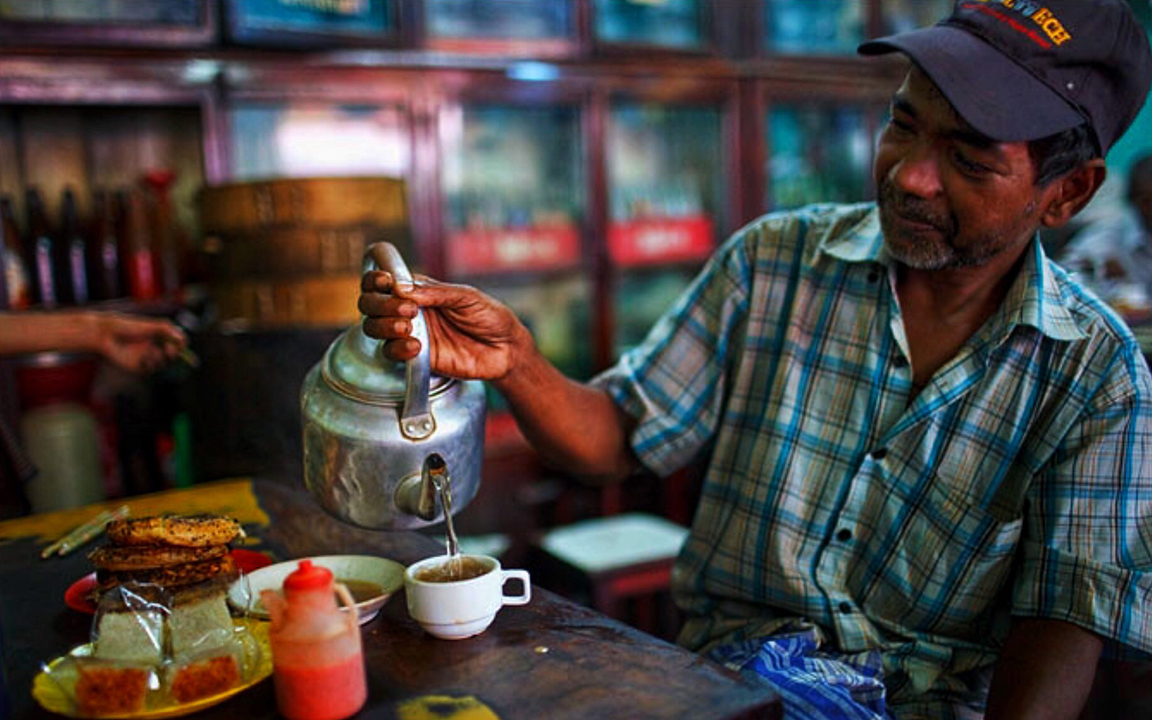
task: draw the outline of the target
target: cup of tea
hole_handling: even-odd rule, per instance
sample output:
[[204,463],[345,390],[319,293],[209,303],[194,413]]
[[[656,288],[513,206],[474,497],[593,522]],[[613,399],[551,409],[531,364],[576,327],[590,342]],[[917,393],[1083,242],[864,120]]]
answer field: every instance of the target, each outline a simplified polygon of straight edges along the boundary
[[[404,576],[405,591],[408,613],[430,634],[441,639],[462,639],[482,633],[490,624],[503,605],[524,605],[531,599],[531,586],[529,573],[524,570],[504,570],[496,558],[483,555],[462,554],[458,556],[436,556],[416,563],[406,568]],[[508,579],[518,579],[522,586],[520,594],[508,595],[503,591]]]

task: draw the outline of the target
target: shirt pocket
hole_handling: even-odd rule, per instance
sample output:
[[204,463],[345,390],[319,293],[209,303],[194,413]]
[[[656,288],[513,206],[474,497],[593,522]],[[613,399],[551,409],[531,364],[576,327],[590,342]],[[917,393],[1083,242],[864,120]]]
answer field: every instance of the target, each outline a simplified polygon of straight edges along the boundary
[[995,608],[1011,572],[1023,524],[1023,518],[1004,520],[971,503],[970,499],[952,490],[945,479],[935,474],[927,491],[915,495],[893,492],[887,494],[876,524],[877,532],[864,549],[869,561],[857,565],[864,570],[858,578],[862,606],[871,619],[886,631],[904,635],[935,635],[987,644]]

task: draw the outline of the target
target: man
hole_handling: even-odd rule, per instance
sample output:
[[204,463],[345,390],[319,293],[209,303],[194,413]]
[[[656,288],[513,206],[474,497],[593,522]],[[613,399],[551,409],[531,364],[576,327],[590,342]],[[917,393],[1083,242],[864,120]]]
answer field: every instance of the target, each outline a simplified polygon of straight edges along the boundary
[[1152,622],[1145,600],[1152,587],[1152,381],[1131,335],[1119,319],[1044,257],[1036,230],[1063,224],[1087,203],[1104,179],[1103,157],[1145,101],[1152,67],[1146,35],[1122,0],[964,1],[936,27],[864,44],[864,53],[902,52],[913,60],[876,151],[877,205],[819,206],[757,220],[729,239],[641,345],[588,385],[569,381],[540,357],[527,330],[508,309],[473,289],[426,280],[394,287],[387,273],[366,273],[360,304],[368,333],[384,340],[389,357],[407,359],[419,349],[409,330],[419,305],[428,326],[433,369],[444,375],[487,379],[506,397],[526,437],[550,461],[591,479],[622,479],[641,466],[663,475],[707,453],[700,506],[674,572],[673,591],[688,618],[678,642],[738,669],[769,678],[795,718],[975,718],[1076,718],[1103,650],[1152,651]]
[[1133,164],[1128,177],[1127,196],[1128,207],[1117,213],[1088,224],[1075,235],[1060,255],[1060,263],[1079,274],[1088,285],[1115,306],[1127,310],[1126,317],[1143,320],[1152,315],[1152,155],[1146,155]]

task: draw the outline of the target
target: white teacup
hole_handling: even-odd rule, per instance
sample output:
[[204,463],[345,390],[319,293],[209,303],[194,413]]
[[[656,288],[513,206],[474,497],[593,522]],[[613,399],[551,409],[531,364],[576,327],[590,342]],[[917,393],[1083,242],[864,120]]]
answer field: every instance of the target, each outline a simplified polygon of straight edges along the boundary
[[[524,570],[503,570],[497,558],[481,555],[461,555],[456,560],[443,555],[422,560],[406,568],[404,575],[405,592],[408,612],[429,634],[442,639],[462,639],[479,634],[487,628],[503,605],[523,605],[531,600],[531,587],[529,573]],[[522,595],[504,595],[504,584],[513,577],[522,583]],[[449,571],[449,564],[458,560],[464,571],[458,576]]]

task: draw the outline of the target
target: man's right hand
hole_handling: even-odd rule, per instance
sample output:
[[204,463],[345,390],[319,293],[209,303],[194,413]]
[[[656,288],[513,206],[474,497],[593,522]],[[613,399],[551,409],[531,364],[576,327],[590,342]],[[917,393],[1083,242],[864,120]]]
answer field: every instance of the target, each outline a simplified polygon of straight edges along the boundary
[[428,329],[431,369],[435,374],[463,379],[499,380],[505,377],[526,354],[535,352],[533,339],[512,310],[502,303],[470,286],[445,283],[420,275],[415,276],[415,285],[394,282],[390,272],[374,270],[364,274],[358,306],[365,318],[363,326],[366,334],[384,341],[384,355],[399,361],[411,359],[419,353],[421,343],[411,336],[412,320],[421,309]]

